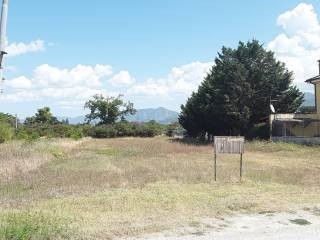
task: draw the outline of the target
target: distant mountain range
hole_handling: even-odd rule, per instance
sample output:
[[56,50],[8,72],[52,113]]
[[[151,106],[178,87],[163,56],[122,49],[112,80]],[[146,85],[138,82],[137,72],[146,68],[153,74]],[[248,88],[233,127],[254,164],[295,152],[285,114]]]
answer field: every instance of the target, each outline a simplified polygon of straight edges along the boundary
[[[177,122],[178,120],[179,113],[162,107],[158,107],[160,108],[155,108],[141,109],[137,110],[137,113],[133,115],[127,116],[126,119],[131,122],[147,122],[153,120],[159,123],[166,124]],[[66,119],[68,118],[70,124],[73,124],[84,123],[85,119],[85,116],[80,116],[76,117],[58,117],[58,120]],[[314,106],[315,104],[315,98],[314,94],[307,92],[305,94],[305,101],[302,106]]]
[[127,116],[126,119],[131,122],[147,122],[153,120],[160,123],[167,124],[176,122],[178,119],[179,113],[167,109],[162,107],[154,109],[151,108],[147,109],[143,109],[137,110],[137,114]]
[[[127,116],[126,119],[131,122],[148,122],[152,120],[153,120],[159,123],[166,124],[177,122],[178,120],[179,113],[162,107],[160,107],[155,109],[151,108],[147,109],[138,109],[136,114]],[[68,119],[70,124],[73,124],[84,123],[85,119],[85,116],[80,116],[76,117],[58,117],[58,120],[63,120]]]
[[315,95],[311,93],[307,92],[305,94],[305,103],[304,101],[303,106],[314,106],[315,104]]

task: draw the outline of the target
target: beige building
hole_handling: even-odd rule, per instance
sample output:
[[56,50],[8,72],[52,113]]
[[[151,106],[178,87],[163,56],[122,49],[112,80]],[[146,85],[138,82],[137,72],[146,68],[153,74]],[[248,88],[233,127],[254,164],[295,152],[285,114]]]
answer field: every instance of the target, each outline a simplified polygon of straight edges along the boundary
[[303,143],[320,143],[320,60],[319,63],[319,75],[305,81],[314,85],[315,89],[315,112],[310,114],[279,114],[275,113],[270,116],[270,123],[271,127],[270,129],[270,133],[272,140],[277,141],[283,141]]

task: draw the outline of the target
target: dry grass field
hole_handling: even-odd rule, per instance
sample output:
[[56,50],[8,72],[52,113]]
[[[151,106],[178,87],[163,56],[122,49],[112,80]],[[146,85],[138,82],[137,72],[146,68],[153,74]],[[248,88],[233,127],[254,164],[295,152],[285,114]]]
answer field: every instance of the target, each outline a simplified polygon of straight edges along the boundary
[[252,213],[275,211],[289,211],[299,207],[311,208],[320,202],[320,148],[280,143],[255,142],[247,143],[244,157],[245,175],[243,182],[239,183],[239,156],[229,155],[218,156],[218,183],[213,182],[213,148],[209,145],[186,144],[163,137],[149,139],[137,138],[126,138],[99,140],[85,139],[79,141],[42,139],[34,143],[14,142],[0,145],[0,239],[110,239],[133,236],[184,227],[207,228],[198,219],[220,217],[239,212]]

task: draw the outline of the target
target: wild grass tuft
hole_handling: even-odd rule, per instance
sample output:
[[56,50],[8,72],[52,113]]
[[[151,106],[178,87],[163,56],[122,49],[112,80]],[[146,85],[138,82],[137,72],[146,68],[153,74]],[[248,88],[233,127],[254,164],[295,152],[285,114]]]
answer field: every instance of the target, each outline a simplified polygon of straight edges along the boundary
[[60,159],[64,157],[64,153],[62,149],[59,147],[56,146],[51,149],[51,153],[56,159]]
[[9,213],[1,217],[0,232],[0,240],[22,240],[59,239],[69,239],[71,236],[71,232],[69,228],[66,220],[59,219],[52,216],[47,216],[41,213],[37,212],[18,212],[14,213]]

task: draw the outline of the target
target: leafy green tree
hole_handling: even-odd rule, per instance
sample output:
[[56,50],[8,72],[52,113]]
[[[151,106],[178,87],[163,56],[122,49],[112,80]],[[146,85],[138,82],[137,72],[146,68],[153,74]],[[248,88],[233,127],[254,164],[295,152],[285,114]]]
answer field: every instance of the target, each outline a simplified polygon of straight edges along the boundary
[[236,49],[223,47],[221,52],[215,60],[215,64],[196,92],[191,95],[186,104],[181,106],[181,113],[179,117],[179,122],[187,131],[190,136],[201,136],[205,134],[216,135],[245,135],[256,125],[267,121],[270,111],[269,105],[270,99],[277,100],[274,103],[277,112],[292,113],[298,109],[303,101],[303,95],[298,88],[292,85],[293,77],[293,73],[287,70],[284,64],[276,60],[273,52],[265,50],[258,41],[254,40],[247,43],[240,42]]
[[98,121],[99,124],[114,124],[117,120],[122,119],[129,114],[134,114],[136,111],[132,102],[125,102],[121,99],[122,95],[120,95],[117,97],[106,97],[101,94],[93,95],[93,98],[85,103],[85,109],[89,109],[90,113],[86,117],[87,122],[90,123],[93,121]]
[[16,117],[10,114],[1,113],[0,111],[0,123],[7,123],[13,126],[15,125]]
[[35,116],[26,118],[25,123],[26,124],[58,124],[59,122],[56,117],[55,118],[51,112],[49,107],[43,107],[45,108],[38,109],[37,114],[36,112]]

